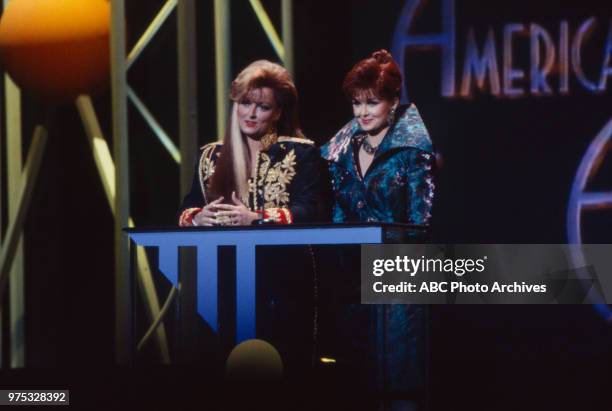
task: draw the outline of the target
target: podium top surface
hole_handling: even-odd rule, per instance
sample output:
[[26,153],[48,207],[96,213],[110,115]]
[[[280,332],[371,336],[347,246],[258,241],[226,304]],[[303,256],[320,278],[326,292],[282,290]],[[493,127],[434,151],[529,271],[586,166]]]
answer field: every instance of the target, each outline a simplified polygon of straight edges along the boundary
[[427,231],[427,227],[418,225],[395,223],[367,222],[357,223],[317,223],[313,224],[297,223],[288,225],[282,224],[271,224],[244,226],[222,226],[204,227],[200,226],[196,227],[160,226],[155,226],[132,228],[124,228],[123,231],[129,234],[141,233],[178,232],[191,232],[196,231],[208,232],[213,231],[217,232],[222,231],[230,231],[287,230],[298,230],[321,229],[331,228],[335,229],[342,228],[353,228],[368,227],[379,228],[382,230],[393,230],[414,231],[420,233]]

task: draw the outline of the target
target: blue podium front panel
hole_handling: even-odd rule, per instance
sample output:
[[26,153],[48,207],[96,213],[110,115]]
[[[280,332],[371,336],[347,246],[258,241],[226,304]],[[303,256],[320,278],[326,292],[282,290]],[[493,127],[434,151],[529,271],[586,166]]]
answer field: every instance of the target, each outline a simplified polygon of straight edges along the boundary
[[217,247],[222,246],[236,246],[236,344],[256,337],[256,298],[255,251],[257,246],[282,245],[373,244],[383,243],[389,229],[410,230],[410,226],[392,225],[369,225],[356,226],[337,225],[319,226],[290,226],[226,228],[200,228],[153,230],[127,230],[130,239],[137,245],[147,247],[157,247],[159,251],[158,268],[174,286],[178,286],[179,272],[179,247],[197,247],[197,311],[214,331],[218,331],[218,278]]

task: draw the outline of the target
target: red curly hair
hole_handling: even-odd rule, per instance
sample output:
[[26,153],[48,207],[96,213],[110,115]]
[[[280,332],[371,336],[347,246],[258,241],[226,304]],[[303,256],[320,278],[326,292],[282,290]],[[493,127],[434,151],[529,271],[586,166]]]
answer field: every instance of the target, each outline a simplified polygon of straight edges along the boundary
[[346,76],[343,83],[343,90],[346,96],[350,99],[363,92],[371,90],[377,97],[389,100],[393,100],[400,97],[402,84],[402,76],[399,67],[387,50],[382,49],[371,54],[371,56],[358,62],[353,67]]

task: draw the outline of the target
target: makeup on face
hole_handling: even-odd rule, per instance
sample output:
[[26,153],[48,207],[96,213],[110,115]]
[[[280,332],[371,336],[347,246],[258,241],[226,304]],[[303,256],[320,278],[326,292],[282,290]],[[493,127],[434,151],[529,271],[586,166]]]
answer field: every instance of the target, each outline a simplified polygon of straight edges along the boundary
[[388,122],[390,112],[397,104],[397,102],[379,98],[374,94],[372,90],[368,90],[354,95],[352,101],[353,113],[363,131],[368,132],[374,132],[380,130],[389,125]]
[[252,138],[259,138],[270,131],[278,120],[280,116],[280,110],[277,106],[273,89],[268,87],[263,87],[251,90],[238,101],[238,107],[237,111],[241,132],[245,135]]

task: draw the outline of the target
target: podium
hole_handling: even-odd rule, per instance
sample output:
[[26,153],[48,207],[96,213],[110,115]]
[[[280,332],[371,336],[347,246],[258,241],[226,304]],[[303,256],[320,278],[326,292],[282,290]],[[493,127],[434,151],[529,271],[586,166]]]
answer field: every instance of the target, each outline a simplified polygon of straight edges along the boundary
[[[247,340],[261,337],[258,333],[258,321],[266,320],[258,317],[258,282],[264,280],[256,270],[257,262],[262,263],[272,254],[264,252],[270,247],[289,246],[312,246],[311,250],[321,246],[327,247],[327,256],[345,255],[349,266],[342,274],[359,281],[359,244],[372,244],[412,242],[426,231],[422,227],[400,224],[370,223],[359,224],[273,225],[237,227],[138,228],[125,230],[129,237],[132,256],[138,246],[157,250],[157,261],[152,263],[174,287],[180,288],[180,295],[186,294],[192,300],[182,312],[202,320],[214,336],[227,330],[228,324],[234,328],[231,339],[220,356],[227,355],[227,349]],[[366,318],[368,323],[376,325],[370,330],[379,333],[385,323],[384,314],[395,315],[391,306],[360,306],[358,300],[351,302],[351,312]],[[230,290],[233,294],[232,298],[227,298],[227,288],[220,294],[220,287],[225,273],[220,273],[219,248],[235,248],[235,255],[230,254],[235,271],[235,282]],[[375,373],[382,391],[387,389],[382,386],[389,385],[386,377],[381,377],[387,368],[392,367],[393,359],[389,358],[379,367],[383,370]],[[330,278],[338,274],[326,260],[318,263],[319,275]],[[186,265],[181,262],[181,252],[190,248],[191,274],[179,271]],[[412,372],[411,381],[417,381],[419,391],[424,383],[422,368],[419,363],[418,372]],[[300,264],[296,261],[285,261],[290,253],[281,252],[279,257],[283,262],[275,261],[275,264]],[[131,293],[124,293],[132,296],[128,306],[134,308],[134,274],[132,269]],[[387,334],[371,339],[375,344],[394,345],[381,340]],[[354,245],[348,255],[342,250],[347,245]],[[134,335],[134,318],[132,314],[130,334]],[[372,357],[380,358],[381,353],[373,353]],[[233,305],[230,310],[227,306],[228,299]],[[223,311],[229,311],[232,318],[228,321],[228,313]],[[224,253],[226,267],[228,253]],[[424,321],[420,321],[418,327],[424,326]],[[301,326],[296,322],[292,327]],[[267,322],[265,329],[269,329]]]
[[257,246],[290,245],[376,244],[400,242],[410,233],[423,231],[419,227],[401,224],[364,223],[359,224],[307,225],[280,225],[237,227],[201,227],[150,229],[125,229],[134,245],[158,248],[158,268],[174,287],[179,287],[179,247],[197,247],[197,312],[214,331],[218,331],[218,273],[217,250],[220,246],[236,246],[236,344],[256,337],[255,292],[256,275],[255,268]]

